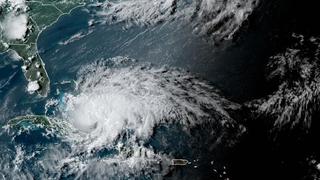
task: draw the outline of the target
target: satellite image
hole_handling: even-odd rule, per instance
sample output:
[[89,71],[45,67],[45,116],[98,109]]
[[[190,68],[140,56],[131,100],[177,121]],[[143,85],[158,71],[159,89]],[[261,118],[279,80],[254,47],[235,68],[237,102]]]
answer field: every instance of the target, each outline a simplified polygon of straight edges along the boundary
[[318,7],[315,1],[304,2],[296,0],[0,0],[0,180],[94,179],[131,180],[167,179],[174,180],[320,180],[320,175],[320,69],[320,32]]

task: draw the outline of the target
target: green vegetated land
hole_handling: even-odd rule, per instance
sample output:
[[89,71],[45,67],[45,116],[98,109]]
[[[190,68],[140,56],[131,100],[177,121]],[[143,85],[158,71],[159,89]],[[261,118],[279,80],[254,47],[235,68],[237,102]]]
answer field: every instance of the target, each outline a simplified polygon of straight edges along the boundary
[[7,124],[5,126],[9,128],[13,128],[17,130],[36,130],[40,128],[43,128],[49,130],[56,130],[60,132],[58,133],[63,133],[65,132],[63,131],[68,129],[66,123],[60,120],[51,118],[44,115],[26,115],[24,116],[19,116],[9,120]]
[[50,126],[51,124],[48,118],[44,116],[30,115],[26,115],[28,116],[20,116],[10,120],[8,123],[8,125],[15,127],[25,127],[26,125],[30,125],[31,122],[33,126],[34,125],[37,125]]
[[[7,40],[0,30],[0,53],[5,52],[9,50],[14,50],[22,58],[23,62],[23,68],[25,76],[28,81],[37,81],[40,87],[41,88],[37,91],[41,96],[46,96],[49,90],[50,81],[43,62],[38,52],[37,47],[37,39],[39,35],[44,29],[57,21],[60,16],[69,13],[73,9],[77,7],[85,4],[85,0],[26,0],[28,19],[28,29],[26,34],[23,40]],[[4,7],[0,7],[0,22],[9,10],[6,10],[6,4]]]

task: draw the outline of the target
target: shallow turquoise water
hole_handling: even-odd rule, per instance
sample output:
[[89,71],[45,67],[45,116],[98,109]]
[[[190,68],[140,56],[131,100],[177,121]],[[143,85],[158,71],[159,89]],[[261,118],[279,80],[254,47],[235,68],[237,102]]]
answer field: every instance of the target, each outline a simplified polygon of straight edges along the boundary
[[[118,56],[123,56],[135,59],[138,64],[151,64],[156,67],[165,66],[181,68],[191,72],[201,79],[206,79],[221,89],[223,93],[239,100],[248,98],[257,87],[251,86],[256,79],[246,78],[256,71],[248,71],[248,67],[242,62],[249,62],[246,58],[252,56],[244,46],[245,51],[224,47],[216,47],[206,41],[205,37],[196,36],[192,32],[192,28],[187,25],[175,22],[162,24],[151,28],[134,26],[125,30],[123,24],[108,25],[99,23],[92,27],[88,26],[88,21],[94,17],[82,8],[78,8],[69,15],[61,17],[59,21],[44,31],[40,36],[38,43],[39,52],[44,62],[51,81],[50,92],[47,98],[37,98],[36,94],[28,95],[25,89],[26,84],[18,62],[12,63],[7,54],[0,55],[7,60],[0,67],[0,76],[3,87],[0,92],[0,98],[5,100],[0,110],[4,112],[0,118],[0,122],[4,124],[10,119],[19,115],[32,114],[47,115],[53,117],[59,116],[56,107],[45,107],[49,100],[57,100],[59,109],[65,109],[64,99],[66,93],[76,93],[77,84],[73,81],[78,78],[78,72],[84,66],[96,61],[101,61]],[[173,168],[169,176],[177,178],[207,176],[222,178],[226,176],[224,167],[228,165],[225,158],[229,144],[215,145],[220,133],[224,134],[223,130],[218,127],[198,127],[189,134],[184,133],[179,125],[167,125],[163,124],[154,129],[154,133],[150,139],[144,142],[143,146],[151,148],[157,153],[163,153],[172,155],[178,158],[185,158],[193,163],[185,168]],[[37,171],[38,165],[29,166],[37,162],[41,162],[52,149],[63,147],[67,153],[72,151],[72,144],[63,141],[63,137],[53,134],[46,135],[47,129],[35,128],[31,131],[21,133],[17,130],[13,130],[12,134],[4,134],[0,136],[5,150],[10,151],[7,158],[1,158],[6,160],[17,158],[21,148],[24,157],[29,157],[29,160],[24,160],[19,166],[24,174],[32,172],[34,176],[40,178],[42,171]],[[114,148],[106,147],[93,152],[93,157],[87,157],[85,149],[73,155],[77,158],[91,160],[108,158],[117,155],[118,151]],[[48,175],[55,178],[68,179],[75,178],[76,173],[69,173],[73,167],[67,165],[58,170],[49,170]],[[124,177],[137,177],[149,179],[149,176],[140,171],[138,175],[130,174]],[[77,34],[85,35],[77,40],[68,42],[69,38]],[[238,135],[228,135],[231,142]],[[36,156],[32,155],[34,150],[40,151]],[[215,133],[209,138],[206,137],[214,130]],[[130,136],[130,132],[123,135]],[[110,177],[116,178],[119,174]],[[6,79],[11,79],[7,84]]]
[[[137,60],[139,64],[153,64],[153,66],[168,66],[188,69],[205,77],[210,77],[209,73],[208,64],[211,64],[210,58],[214,53],[210,44],[203,39],[192,34],[190,27],[176,24],[165,24],[154,28],[134,27],[124,30],[122,24],[112,25],[99,24],[94,27],[89,27],[88,22],[91,17],[87,12],[80,8],[70,15],[61,17],[59,21],[41,34],[38,43],[38,47],[51,81],[50,92],[47,98],[39,97],[35,94],[28,95],[25,88],[26,84],[20,66],[20,62],[13,62],[8,54],[2,54],[0,58],[5,59],[0,66],[0,98],[4,103],[0,106],[1,114],[0,121],[2,126],[10,119],[20,115],[31,114],[46,115],[52,117],[60,117],[56,107],[46,106],[50,100],[57,100],[59,110],[65,108],[64,100],[66,93],[74,93],[77,85],[73,81],[77,79],[79,70],[84,66],[98,60],[121,56],[129,57]],[[39,127],[29,122],[21,124],[26,130],[15,128],[7,130],[3,129],[0,135],[2,152],[5,157],[0,157],[2,166],[17,166],[19,172],[16,177],[22,177],[29,174],[36,178],[42,178],[45,170],[47,176],[62,179],[75,179],[77,172],[72,171],[73,166],[68,164],[58,169],[41,169],[41,163],[46,161],[48,154],[55,149],[63,148],[63,153],[71,153],[73,144],[68,143],[59,132],[52,132],[47,128]],[[185,134],[182,126],[175,124],[169,125],[163,124],[154,129],[154,133],[150,139],[140,145],[153,149],[157,153],[169,154],[175,157],[188,159],[193,164],[182,168],[172,168],[172,173],[169,177],[179,177],[192,176],[196,177],[199,172],[204,176],[208,175],[216,177],[222,174],[224,163],[220,149],[216,151],[206,150],[209,142],[216,141],[215,137],[201,141],[212,129],[205,130],[200,128],[192,132],[192,140],[189,134]],[[111,158],[119,154],[116,147],[100,147],[96,150],[91,150],[92,155],[87,155],[85,149],[73,155],[77,158],[82,158],[91,161]],[[135,177],[150,179],[152,172],[142,172],[135,174],[124,175],[125,180]],[[68,39],[79,32],[86,35],[78,40],[62,45]],[[126,137],[132,136],[129,130],[119,141],[127,144]],[[0,172],[1,177],[10,177],[5,169]],[[221,172],[208,171],[209,168],[220,168]],[[90,170],[81,176],[85,179],[90,176]],[[110,175],[110,178],[119,178],[119,174]],[[54,161],[52,166],[58,165]],[[219,129],[215,129],[219,135]],[[215,164],[211,163],[214,158]]]

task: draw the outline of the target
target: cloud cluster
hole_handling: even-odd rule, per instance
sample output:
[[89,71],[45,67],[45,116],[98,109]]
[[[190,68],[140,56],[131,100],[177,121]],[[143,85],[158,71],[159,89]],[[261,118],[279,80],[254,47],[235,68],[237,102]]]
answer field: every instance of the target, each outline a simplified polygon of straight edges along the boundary
[[256,106],[258,115],[267,117],[274,122],[276,128],[283,128],[287,127],[291,128],[296,126],[301,127],[301,126],[309,128],[311,127],[312,121],[320,109],[320,43],[320,39],[315,37],[310,37],[308,38],[301,35],[293,34],[294,44],[283,52],[271,57],[268,66],[269,74],[268,79],[278,84],[278,89],[272,94],[266,98],[252,102],[251,105]]
[[26,34],[27,30],[28,20],[28,16],[26,12],[27,7],[24,0],[13,0],[5,1],[1,0],[0,5],[6,3],[9,5],[7,13],[4,14],[4,18],[0,21],[0,31],[3,36],[8,40],[23,40]]
[[103,5],[103,11],[99,12],[98,14],[104,17],[109,23],[124,22],[129,26],[133,24],[144,25],[153,25],[164,22],[168,22],[175,20],[191,23],[194,29],[195,33],[202,35],[207,35],[214,39],[217,42],[225,40],[230,40],[239,29],[258,4],[260,2],[256,0],[199,0],[195,1],[175,0],[119,0],[121,1],[108,0]]
[[232,106],[236,106],[236,104],[230,102],[217,94],[214,88],[209,85],[205,82],[199,80],[187,73],[176,70],[161,68],[159,69],[146,66],[138,66],[122,68],[109,68],[111,63],[119,61],[127,61],[128,58],[118,57],[110,60],[108,66],[103,63],[93,64],[85,68],[82,72],[78,81],[80,94],[74,95],[66,95],[66,104],[65,108],[64,119],[68,119],[74,126],[83,131],[90,132],[91,137],[96,137],[94,141],[90,141],[95,148],[97,144],[113,143],[125,130],[132,131],[133,142],[135,138],[142,139],[148,139],[153,133],[153,129],[158,125],[162,123],[179,123],[187,129],[206,122],[213,123],[223,129],[226,124],[234,124],[233,120],[224,108],[225,105]]

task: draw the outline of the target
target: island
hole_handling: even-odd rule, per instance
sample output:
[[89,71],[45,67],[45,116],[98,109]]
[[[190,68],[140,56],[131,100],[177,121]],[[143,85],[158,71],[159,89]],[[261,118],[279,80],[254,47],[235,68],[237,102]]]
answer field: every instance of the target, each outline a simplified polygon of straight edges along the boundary
[[51,127],[52,125],[48,117],[39,115],[28,115],[24,116],[19,116],[13,119],[9,120],[7,124],[11,127],[21,128],[28,129],[28,127],[33,127],[38,125],[46,127]]
[[171,165],[174,166],[184,166],[188,164],[190,162],[188,160],[184,159],[172,159],[171,161]]
[[85,5],[85,0],[27,0],[23,1],[9,0],[0,1],[0,53],[4,53],[10,51],[15,51],[23,62],[22,68],[25,77],[28,82],[27,90],[31,93],[35,92],[44,97],[48,94],[50,87],[50,79],[46,71],[44,63],[39,54],[37,47],[37,40],[42,31],[56,22],[62,15],[68,14],[75,8]]

